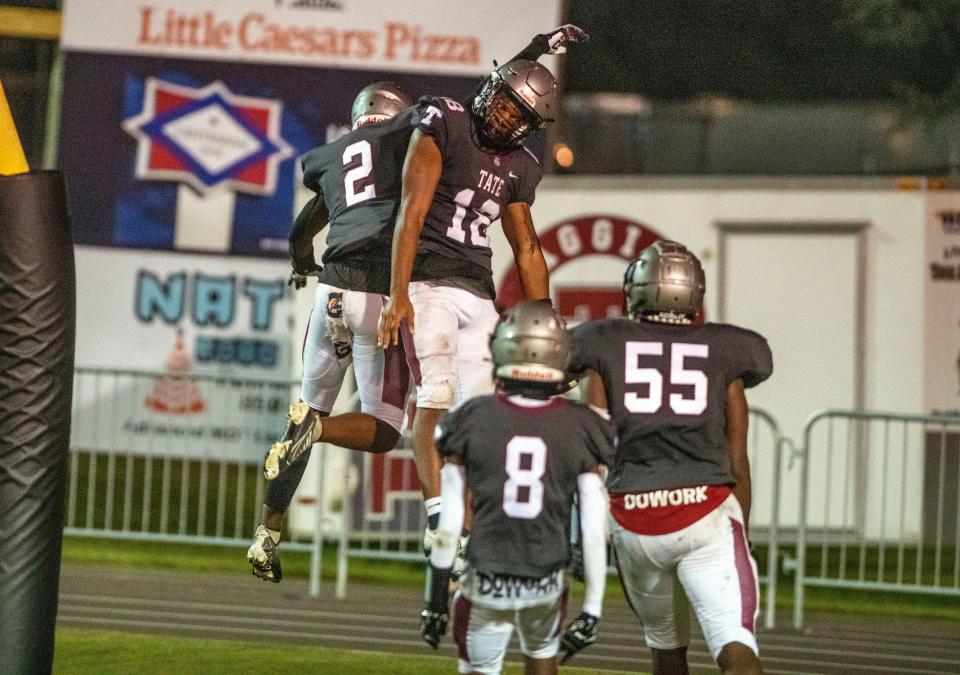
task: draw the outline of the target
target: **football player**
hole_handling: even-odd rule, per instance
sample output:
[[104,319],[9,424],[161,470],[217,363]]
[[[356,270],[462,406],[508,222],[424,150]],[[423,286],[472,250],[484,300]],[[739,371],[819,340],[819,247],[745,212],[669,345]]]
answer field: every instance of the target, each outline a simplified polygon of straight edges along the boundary
[[[435,536],[440,508],[440,462],[433,433],[442,414],[470,397],[493,392],[487,341],[498,318],[490,260],[489,227],[499,218],[519,269],[524,298],[548,299],[548,271],[529,212],[543,168],[524,142],[553,119],[556,97],[554,77],[545,66],[523,57],[495,69],[470,101],[463,103],[447,98],[423,97],[418,104],[419,123],[412,136],[404,168],[401,206],[394,237],[390,298],[382,314],[379,341],[386,348],[406,341],[417,389],[417,413],[413,425],[413,450],[429,519],[423,547],[428,550]],[[567,45],[586,39],[585,34],[574,26],[565,26],[536,38],[520,55],[536,56],[538,52],[560,53]]]
[[659,241],[643,250],[626,270],[623,285],[627,318],[595,320],[572,329],[571,371],[589,371],[595,403],[607,408],[618,429],[619,444],[609,477],[611,540],[626,597],[642,623],[655,675],[685,673],[691,604],[712,655],[725,673],[761,673],[755,627],[758,605],[757,569],[748,542],[751,482],[747,451],[748,410],[744,389],[761,383],[772,374],[772,356],[765,338],[754,332],[728,324],[694,324],[705,290],[705,276],[698,258],[677,242]]
[[[302,477],[312,444],[320,440],[362,451],[387,452],[397,444],[410,377],[402,344],[381,351],[376,348],[376,322],[390,283],[390,250],[400,194],[402,165],[416,120],[410,96],[393,82],[376,82],[361,90],[354,102],[351,115],[353,131],[337,141],[314,149],[304,157],[304,184],[317,194],[299,214],[289,235],[293,269],[290,282],[301,289],[310,275],[318,276],[320,282],[305,341],[301,400],[290,407],[286,433],[266,454],[264,474],[269,479],[261,521],[248,554],[255,575],[267,580],[280,581],[279,542],[283,516]],[[569,43],[588,39],[577,27],[568,25],[535,37],[520,54],[561,53]],[[361,413],[328,416],[352,360],[361,398]],[[330,222],[322,268],[315,262],[312,240]]]
[[[412,98],[394,82],[376,82],[361,90],[352,107],[352,131],[336,141],[311,150],[303,158],[304,184],[316,193],[297,217],[288,237],[293,268],[290,282],[300,289],[310,274],[320,278],[304,343],[301,399],[290,407],[286,432],[265,456],[264,473],[268,481],[260,525],[247,555],[255,576],[278,583],[282,576],[278,547],[283,516],[302,477],[312,445],[320,441],[375,454],[391,450],[399,439],[410,378],[402,343],[383,350],[377,346],[377,324],[389,287],[390,246],[400,189],[400,171],[412,131]],[[362,411],[329,416],[351,362],[354,368]],[[313,237],[329,223],[327,246],[320,267],[314,260]]]
[[[613,455],[614,426],[585,405],[554,395],[565,380],[569,341],[563,322],[548,303],[527,300],[508,309],[489,341],[498,393],[472,398],[443,419],[438,449],[445,460],[441,476],[443,506],[437,535],[431,554],[421,632],[425,641],[436,649],[448,623],[448,584],[464,516],[466,490],[471,496],[474,516],[472,534],[466,549],[467,565],[454,599],[453,633],[459,652],[459,672],[500,673],[512,631],[517,630],[528,673],[555,673],[561,644],[566,659],[596,640],[606,573],[606,500],[600,472]],[[587,593],[580,616],[560,635],[567,599],[568,530],[574,493],[579,496]]]

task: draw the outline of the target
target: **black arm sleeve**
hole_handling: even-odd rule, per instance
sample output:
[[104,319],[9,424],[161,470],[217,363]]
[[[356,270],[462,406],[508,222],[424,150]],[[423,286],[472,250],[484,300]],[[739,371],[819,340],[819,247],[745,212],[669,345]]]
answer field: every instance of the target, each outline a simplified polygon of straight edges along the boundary
[[543,34],[539,34],[533,38],[531,42],[522,50],[510,60],[522,59],[535,61],[541,56],[549,51],[549,40],[547,35]]
[[310,214],[318,199],[318,195],[314,195],[314,197],[307,202],[298,214],[295,219],[288,236],[289,250],[291,258],[297,258],[304,257],[308,252],[312,252],[312,237],[307,237],[307,228]]

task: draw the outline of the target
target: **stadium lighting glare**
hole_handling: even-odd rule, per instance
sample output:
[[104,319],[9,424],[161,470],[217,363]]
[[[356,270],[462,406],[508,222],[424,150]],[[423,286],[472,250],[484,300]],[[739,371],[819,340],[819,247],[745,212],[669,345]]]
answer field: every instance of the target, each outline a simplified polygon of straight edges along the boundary
[[574,163],[574,154],[570,147],[563,143],[560,143],[555,146],[555,160],[558,166],[565,168],[569,168]]

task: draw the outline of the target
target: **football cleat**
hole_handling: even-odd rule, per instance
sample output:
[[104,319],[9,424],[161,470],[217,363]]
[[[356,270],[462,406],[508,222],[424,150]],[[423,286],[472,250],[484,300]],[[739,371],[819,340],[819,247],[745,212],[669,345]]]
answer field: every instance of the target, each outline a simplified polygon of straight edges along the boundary
[[252,574],[264,580],[279,583],[282,578],[282,573],[279,555],[279,544],[275,543],[264,525],[260,525],[256,530],[254,543],[247,550],[247,558],[252,567]]
[[312,447],[315,430],[323,430],[319,415],[304,402],[300,401],[291,405],[288,414],[288,427],[282,439],[271,446],[264,459],[264,477],[268,480],[273,480],[288,467],[296,462]]

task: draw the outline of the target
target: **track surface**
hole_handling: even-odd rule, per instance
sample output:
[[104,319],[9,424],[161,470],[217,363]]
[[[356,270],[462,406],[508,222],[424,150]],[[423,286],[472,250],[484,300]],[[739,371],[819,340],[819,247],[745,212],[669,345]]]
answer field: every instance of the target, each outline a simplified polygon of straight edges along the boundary
[[[350,585],[346,600],[334,600],[332,584],[327,584],[318,599],[308,597],[306,580],[286,580],[279,585],[260,582],[239,569],[236,575],[200,574],[151,570],[109,569],[64,565],[61,578],[59,624],[63,626],[254,641],[282,641],[313,646],[428,654],[430,649],[420,641],[417,629],[422,600],[417,589]],[[813,614],[803,633],[783,628],[760,633],[761,656],[767,673],[903,674],[960,673],[960,623]],[[637,621],[624,602],[619,600],[607,603],[598,642],[573,660],[578,666],[629,671],[650,671],[648,652],[642,644]],[[695,632],[688,655],[692,672],[717,672],[699,634]],[[450,657],[453,673],[455,652],[448,634],[439,652]],[[518,660],[520,655],[512,648],[507,659]],[[324,672],[320,663],[314,672]]]

